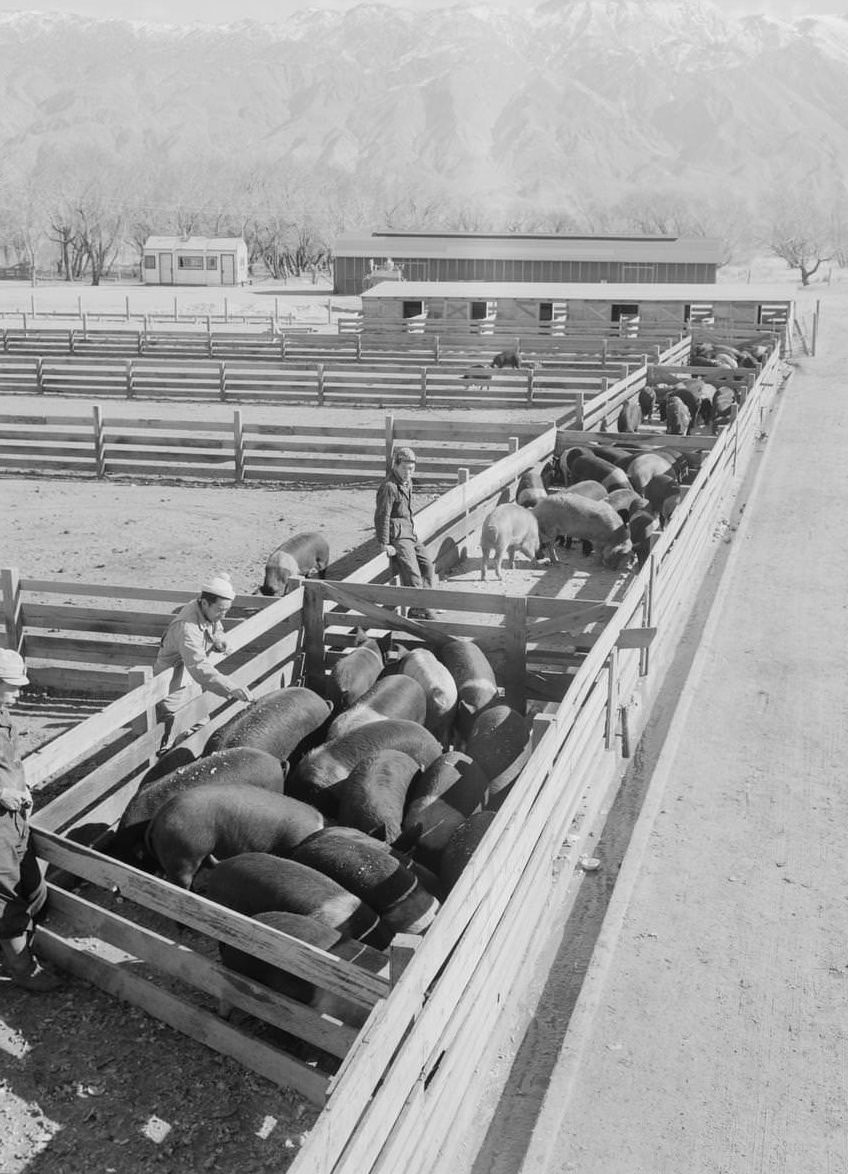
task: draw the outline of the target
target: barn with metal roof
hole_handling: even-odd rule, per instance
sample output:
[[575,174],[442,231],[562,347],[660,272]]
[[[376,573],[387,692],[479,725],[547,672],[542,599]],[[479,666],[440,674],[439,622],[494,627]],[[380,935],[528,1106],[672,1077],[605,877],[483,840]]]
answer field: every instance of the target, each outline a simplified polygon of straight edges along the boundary
[[720,242],[714,238],[663,236],[401,232],[385,230],[366,234],[348,234],[337,238],[334,248],[334,293],[356,295],[381,280],[525,282],[622,282],[655,283],[680,282],[714,283],[721,258]]

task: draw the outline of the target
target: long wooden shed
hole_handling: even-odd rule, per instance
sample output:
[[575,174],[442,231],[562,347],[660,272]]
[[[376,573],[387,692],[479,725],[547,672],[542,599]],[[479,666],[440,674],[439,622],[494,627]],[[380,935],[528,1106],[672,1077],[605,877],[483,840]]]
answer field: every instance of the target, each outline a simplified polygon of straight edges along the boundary
[[662,235],[578,235],[445,232],[400,232],[387,230],[365,234],[344,234],[334,243],[334,293],[354,296],[367,289],[374,275],[394,279],[399,272],[406,281],[585,282],[715,282],[721,261],[720,242],[715,238]]
[[700,325],[713,326],[718,330],[778,328],[791,319],[795,301],[784,287],[757,287],[746,284],[632,283],[537,283],[404,281],[380,283],[362,294],[362,332],[389,330],[401,332],[448,334],[453,331],[495,334],[499,332],[563,334],[575,327],[588,331],[609,331],[636,336],[641,330],[660,328],[677,331]]

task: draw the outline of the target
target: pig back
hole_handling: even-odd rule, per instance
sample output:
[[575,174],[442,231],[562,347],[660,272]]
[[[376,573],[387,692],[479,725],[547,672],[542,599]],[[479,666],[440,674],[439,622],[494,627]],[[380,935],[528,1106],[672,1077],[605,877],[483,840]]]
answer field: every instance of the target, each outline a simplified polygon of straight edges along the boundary
[[328,703],[311,689],[293,686],[269,692],[242,710],[212,734],[206,745],[206,753],[238,747],[248,747],[265,751],[282,761],[288,760],[306,738],[318,732],[330,716]]

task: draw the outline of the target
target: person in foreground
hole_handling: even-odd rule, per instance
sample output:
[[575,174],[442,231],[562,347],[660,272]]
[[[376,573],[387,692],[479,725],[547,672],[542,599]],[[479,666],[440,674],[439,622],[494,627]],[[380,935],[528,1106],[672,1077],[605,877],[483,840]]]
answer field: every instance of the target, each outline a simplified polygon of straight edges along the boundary
[[[376,538],[382,550],[389,558],[392,573],[400,578],[401,585],[413,587],[436,587],[435,566],[415,533],[412,506],[412,478],[416,464],[415,452],[409,447],[397,447],[393,453],[391,474],[378,486],[374,521]],[[410,608],[407,614],[412,619],[433,619],[437,613],[426,608]]]
[[226,653],[228,648],[222,623],[235,598],[235,592],[228,575],[218,574],[201,586],[199,597],[189,602],[178,612],[163,635],[153,668],[154,675],[168,671],[172,672],[169,694],[157,705],[157,719],[165,724],[159,753],[169,748],[177,714],[205,691],[227,698],[249,702],[253,699],[249,689],[236,684],[216,668],[209,659],[211,652]]
[[61,986],[61,980],[37,959],[31,947],[34,919],[46,903],[47,891],[41,868],[31,843],[28,817],[32,807],[32,797],[27,786],[16,733],[8,709],[17,700],[22,686],[28,684],[24,661],[15,650],[0,649],[0,960],[6,973],[15,985],[32,992],[49,992]]

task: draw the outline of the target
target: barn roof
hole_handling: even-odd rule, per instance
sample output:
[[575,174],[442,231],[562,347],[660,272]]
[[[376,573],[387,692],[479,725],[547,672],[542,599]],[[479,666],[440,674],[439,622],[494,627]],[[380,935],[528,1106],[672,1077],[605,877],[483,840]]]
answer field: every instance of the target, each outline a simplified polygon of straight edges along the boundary
[[604,236],[585,235],[448,233],[398,233],[385,231],[368,234],[345,234],[336,239],[334,251],[337,256],[366,257],[476,258],[499,259],[614,261],[720,264],[721,247],[719,239],[702,237],[608,235]]
[[784,286],[761,286],[731,283],[600,283],[494,282],[413,282],[382,282],[361,294],[362,299],[386,298],[412,300],[431,298],[452,298],[473,300],[526,299],[533,301],[596,301],[624,303],[645,301],[668,302],[776,302],[789,303],[794,301],[794,294]]
[[168,250],[179,249],[185,251],[216,251],[234,248],[245,243],[241,237],[232,237],[216,238],[200,236],[192,236],[185,238],[179,235],[148,236],[144,246],[145,250]]

